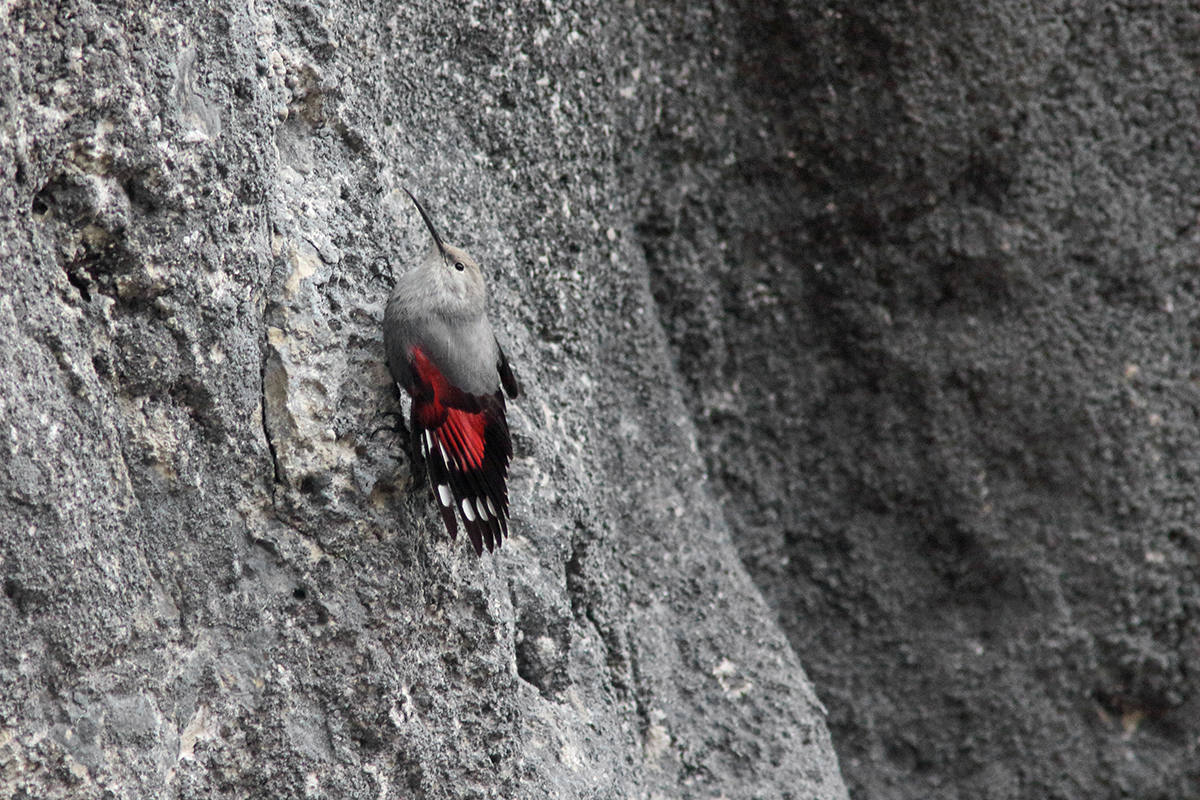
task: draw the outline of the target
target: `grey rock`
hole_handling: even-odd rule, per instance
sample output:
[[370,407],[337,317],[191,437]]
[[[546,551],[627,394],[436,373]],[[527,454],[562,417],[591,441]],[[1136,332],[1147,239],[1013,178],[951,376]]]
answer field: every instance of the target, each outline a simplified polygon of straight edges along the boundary
[[633,111],[656,138],[634,171],[645,177],[637,226],[710,477],[739,551],[830,709],[829,723],[851,795],[858,798],[1200,798],[1200,693],[1200,591],[1197,576],[1196,372],[1200,182],[1200,85],[1195,80],[1198,9],[1185,3],[1112,7],[1076,2],[1049,9],[1016,3],[832,5],[794,3],[717,6],[704,21],[660,12],[640,82],[659,98]]
[[[270,797],[626,797],[845,798],[819,701],[739,558],[710,487],[653,299],[644,254],[634,232],[636,192],[619,153],[645,140],[623,117],[653,114],[653,99],[624,97],[645,33],[638,11],[575,5],[450,9],[434,2],[393,8],[344,3],[100,5],[85,1],[5,5],[0,46],[0,687],[0,796],[49,798]],[[514,405],[513,537],[495,557],[476,558],[463,542],[449,542],[384,413],[398,408],[384,365],[379,321],[392,280],[424,248],[423,231],[397,192],[405,185],[421,196],[449,235],[481,259],[493,288],[493,319],[527,391]]]

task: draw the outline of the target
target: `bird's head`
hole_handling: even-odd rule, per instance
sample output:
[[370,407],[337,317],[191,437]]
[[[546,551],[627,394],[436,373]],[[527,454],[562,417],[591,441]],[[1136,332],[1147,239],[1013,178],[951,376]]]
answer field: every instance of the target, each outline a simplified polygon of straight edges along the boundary
[[404,189],[413,202],[430,232],[433,243],[421,267],[431,271],[432,277],[438,286],[451,293],[461,301],[473,304],[484,302],[485,292],[481,270],[477,262],[462,249],[444,242],[438,233],[426,211],[412,193]]

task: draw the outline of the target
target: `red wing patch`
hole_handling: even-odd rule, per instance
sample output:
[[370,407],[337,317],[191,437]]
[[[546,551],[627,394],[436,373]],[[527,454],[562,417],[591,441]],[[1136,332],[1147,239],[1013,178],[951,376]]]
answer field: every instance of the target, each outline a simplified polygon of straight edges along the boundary
[[453,387],[419,347],[413,347],[411,365],[415,385],[408,390],[413,399],[411,419],[414,441],[424,457],[434,496],[451,539],[457,536],[457,517],[461,520],[478,555],[485,545],[492,552],[507,534],[508,515],[507,472],[512,453],[503,396],[499,390],[494,396],[471,395]]
[[448,408],[445,421],[437,431],[438,440],[447,447],[455,461],[465,470],[480,468],[484,460],[486,420],[484,413],[471,414],[454,408]]

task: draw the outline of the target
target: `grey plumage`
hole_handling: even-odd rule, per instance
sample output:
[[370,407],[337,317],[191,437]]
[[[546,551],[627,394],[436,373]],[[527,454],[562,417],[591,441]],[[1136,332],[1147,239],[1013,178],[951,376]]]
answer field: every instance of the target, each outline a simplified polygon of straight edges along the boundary
[[519,390],[507,360],[498,343],[486,314],[486,290],[479,265],[464,250],[445,243],[418,201],[409,193],[434,239],[422,262],[398,278],[385,311],[384,336],[389,368],[394,379],[413,399],[411,418],[414,450],[424,457],[435,497],[452,538],[457,533],[455,515],[460,515],[478,553],[485,542],[490,551],[507,531],[508,509],[506,479],[511,450],[502,390],[515,399]]
[[[500,387],[496,366],[500,353],[485,309],[486,295],[479,266],[464,251],[452,246],[445,246],[444,253],[435,246],[430,248],[422,264],[399,277],[388,303],[385,315],[385,343],[394,378],[403,386],[407,383],[407,350],[414,343],[420,343],[451,384],[473,394],[489,394]],[[453,263],[462,263],[465,269],[458,273]]]

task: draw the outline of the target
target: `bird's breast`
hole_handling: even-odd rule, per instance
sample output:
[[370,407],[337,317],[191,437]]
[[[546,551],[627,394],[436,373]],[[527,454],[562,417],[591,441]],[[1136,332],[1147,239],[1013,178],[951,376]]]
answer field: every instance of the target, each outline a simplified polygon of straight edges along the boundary
[[415,326],[412,344],[419,345],[451,385],[468,393],[478,395],[492,394],[500,387],[497,367],[498,355],[492,330],[485,314],[474,320],[449,320],[433,318],[420,325]]

